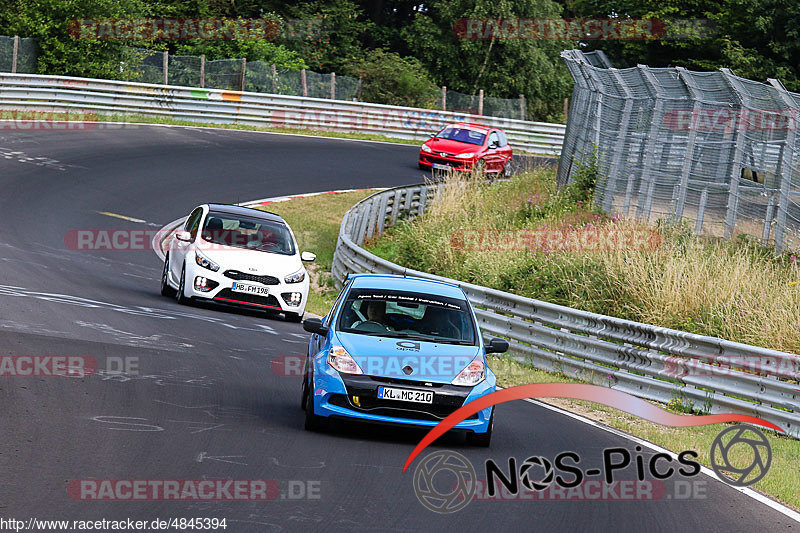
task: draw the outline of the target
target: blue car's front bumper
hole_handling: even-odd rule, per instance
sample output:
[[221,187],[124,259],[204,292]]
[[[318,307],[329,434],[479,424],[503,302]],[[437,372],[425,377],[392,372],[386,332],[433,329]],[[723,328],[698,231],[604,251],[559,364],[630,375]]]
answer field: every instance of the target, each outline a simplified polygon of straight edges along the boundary
[[[495,391],[496,381],[494,374],[488,371],[485,379],[474,387],[460,387],[447,384],[432,383],[428,385],[419,381],[373,376],[362,376],[342,375],[322,360],[314,365],[313,385],[311,389],[315,414],[324,417],[337,417],[357,419],[371,422],[430,427],[434,426],[461,405]],[[433,404],[412,403],[377,399],[377,390],[379,386],[395,387],[416,390],[433,391]],[[492,407],[480,411],[455,426],[455,430],[467,430],[477,433],[485,433],[489,428],[492,411]]]

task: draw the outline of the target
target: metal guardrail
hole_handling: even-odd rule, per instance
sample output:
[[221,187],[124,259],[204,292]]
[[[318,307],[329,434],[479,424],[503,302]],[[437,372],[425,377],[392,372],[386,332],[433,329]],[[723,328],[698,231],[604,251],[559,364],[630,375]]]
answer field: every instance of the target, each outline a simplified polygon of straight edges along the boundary
[[166,117],[182,120],[229,124],[353,132],[386,135],[402,139],[423,140],[448,123],[460,121],[478,122],[505,129],[512,147],[537,155],[559,156],[566,125],[525,121],[434,110],[335,100],[245,92],[42,75],[0,74],[0,109],[109,114],[131,114]]
[[757,416],[774,423],[791,435],[800,438],[800,356],[777,351],[587,312],[405,268],[361,249],[364,240],[380,234],[399,219],[412,219],[422,214],[443,185],[397,187],[373,194],[352,207],[343,217],[332,267],[333,278],[340,284],[349,273],[365,272],[403,274],[452,283],[461,287],[473,304],[484,335],[509,338],[512,351],[521,354],[516,359],[545,370],[561,372],[571,377],[623,391],[639,397],[667,403],[676,398],[709,413],[740,413]]

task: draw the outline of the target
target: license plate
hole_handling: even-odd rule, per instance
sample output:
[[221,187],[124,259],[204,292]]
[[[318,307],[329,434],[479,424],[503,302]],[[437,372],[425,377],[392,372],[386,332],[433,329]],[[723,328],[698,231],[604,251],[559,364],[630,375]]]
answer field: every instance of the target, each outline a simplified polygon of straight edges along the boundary
[[444,170],[450,170],[452,167],[450,165],[434,163],[432,165],[433,169]]
[[386,387],[378,387],[378,398],[382,399],[431,404],[433,400],[433,392],[427,391],[419,391],[404,389]]
[[246,284],[238,282],[234,282],[232,286],[232,291],[234,292],[250,294],[259,295],[269,295],[269,288],[256,285]]

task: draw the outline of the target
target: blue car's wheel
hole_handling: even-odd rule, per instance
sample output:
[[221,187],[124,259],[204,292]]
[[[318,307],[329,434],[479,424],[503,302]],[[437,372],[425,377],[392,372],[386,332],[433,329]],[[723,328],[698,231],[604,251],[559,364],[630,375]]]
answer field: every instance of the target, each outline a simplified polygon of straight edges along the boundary
[[314,413],[314,404],[311,391],[308,387],[305,394],[305,429],[309,431],[318,431],[322,429],[323,423],[322,417],[319,416]]

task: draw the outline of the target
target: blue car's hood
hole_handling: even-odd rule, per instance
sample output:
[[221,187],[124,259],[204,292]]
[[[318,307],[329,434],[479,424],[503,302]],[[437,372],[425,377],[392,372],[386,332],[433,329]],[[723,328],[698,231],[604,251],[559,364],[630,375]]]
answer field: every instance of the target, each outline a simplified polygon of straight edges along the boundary
[[[450,383],[478,354],[480,350],[479,346],[469,346],[374,336],[337,332],[338,343],[342,345],[360,366],[365,375],[444,383]],[[410,367],[411,373],[403,372],[405,367]]]

